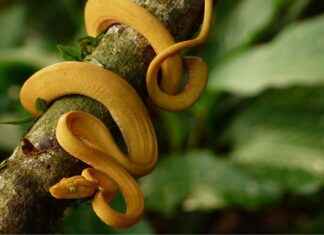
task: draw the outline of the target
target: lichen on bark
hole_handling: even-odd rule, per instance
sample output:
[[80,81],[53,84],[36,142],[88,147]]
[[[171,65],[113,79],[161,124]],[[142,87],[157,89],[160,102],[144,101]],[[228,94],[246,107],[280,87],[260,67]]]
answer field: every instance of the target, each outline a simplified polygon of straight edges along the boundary
[[[54,199],[48,192],[49,187],[55,183],[61,178],[79,174],[86,165],[65,152],[58,144],[55,137],[55,129],[58,119],[63,113],[73,110],[80,110],[88,112],[100,118],[118,138],[119,133],[108,111],[102,104],[83,96],[69,96],[58,99],[49,108],[28,130],[23,137],[21,142],[15,149],[10,157],[0,168],[0,233],[47,233],[54,232],[58,221],[66,207],[71,205],[71,201]],[[133,29],[123,25],[113,25],[106,33],[94,51],[84,59],[87,63],[99,63],[105,68],[118,74],[128,81],[137,90],[144,102],[146,100],[145,79],[146,69],[155,54],[147,41]],[[203,7],[203,0],[133,0],[157,16],[166,26],[173,35],[177,41],[185,39],[195,31],[200,20]],[[38,150],[29,150],[26,141]],[[21,151],[23,146],[26,151]]]

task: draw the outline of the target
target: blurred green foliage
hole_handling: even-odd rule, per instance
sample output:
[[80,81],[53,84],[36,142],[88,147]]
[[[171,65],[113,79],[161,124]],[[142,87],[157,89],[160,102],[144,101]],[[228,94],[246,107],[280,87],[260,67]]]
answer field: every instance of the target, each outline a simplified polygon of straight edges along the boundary
[[[94,214],[88,201],[67,210],[59,228],[62,233],[280,233],[323,233],[324,203],[324,50],[324,1],[311,0],[215,0],[214,26],[208,41],[204,45],[189,51],[205,58],[210,67],[210,79],[206,93],[193,108],[183,113],[173,113],[159,112],[154,120],[160,145],[160,158],[156,171],[140,180],[146,199],[146,216],[140,224],[125,230],[116,230],[104,225]],[[0,121],[13,120],[28,116],[19,103],[19,88],[25,79],[40,68],[61,60],[56,44],[76,46],[77,39],[85,36],[83,21],[83,8],[85,1],[73,0],[34,0],[16,1],[5,0],[0,2]],[[5,159],[19,141],[24,130],[28,125],[18,126],[0,125],[0,158]],[[116,208],[124,209],[124,203],[120,197],[114,201]]]

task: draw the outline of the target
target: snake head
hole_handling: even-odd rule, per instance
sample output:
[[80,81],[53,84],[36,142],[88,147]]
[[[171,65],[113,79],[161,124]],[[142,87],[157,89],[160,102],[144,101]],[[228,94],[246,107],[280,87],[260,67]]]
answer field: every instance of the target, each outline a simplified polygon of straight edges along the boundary
[[58,199],[73,199],[89,197],[89,196],[93,195],[96,190],[97,190],[98,186],[97,184],[86,179],[82,176],[73,176],[75,177],[65,178],[61,179],[61,181],[51,187],[49,190],[52,196]]

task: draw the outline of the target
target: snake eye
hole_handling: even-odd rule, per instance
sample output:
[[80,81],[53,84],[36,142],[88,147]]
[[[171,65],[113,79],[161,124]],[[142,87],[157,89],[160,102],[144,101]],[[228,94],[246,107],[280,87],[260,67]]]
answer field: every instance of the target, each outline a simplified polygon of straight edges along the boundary
[[72,194],[76,193],[77,189],[75,186],[72,186],[68,188],[69,193]]

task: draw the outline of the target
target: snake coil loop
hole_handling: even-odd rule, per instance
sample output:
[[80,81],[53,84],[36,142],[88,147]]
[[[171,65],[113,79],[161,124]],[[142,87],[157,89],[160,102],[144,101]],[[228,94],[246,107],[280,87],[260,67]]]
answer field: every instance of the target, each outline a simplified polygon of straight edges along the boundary
[[[94,211],[105,223],[115,227],[128,227],[138,222],[143,214],[144,206],[143,194],[134,178],[146,175],[152,171],[156,164],[158,151],[157,142],[153,126],[145,106],[134,89],[123,79],[112,72],[91,64],[79,62],[62,62],[47,67],[32,75],[24,84],[20,93],[20,98],[25,109],[35,115],[39,115],[36,109],[36,101],[39,97],[50,103],[62,96],[76,94],[87,96],[103,104],[109,111],[120,129],[128,149],[127,156],[120,150],[106,126],[97,118],[90,114],[79,111],[73,111],[63,114],[59,119],[56,130],[56,136],[59,143],[68,153],[91,166],[83,171],[81,175],[63,179],[49,189],[54,198],[80,198],[94,195],[92,203]],[[154,16],[141,7],[130,0],[88,0],[85,10],[85,22],[89,36],[95,36],[115,23],[123,23],[132,27],[144,36],[152,46],[157,55],[148,68],[146,82],[149,97],[156,106],[169,111],[179,111],[189,108],[201,95],[206,85],[208,74],[206,64],[198,57],[185,57],[186,64],[189,69],[189,80],[184,90],[179,93],[182,73],[182,58],[179,54],[183,49],[195,46],[202,43],[206,38],[210,28],[212,11],[212,0],[205,0],[205,13],[201,31],[197,37],[191,40],[176,43],[173,38],[161,22]],[[126,202],[126,213],[121,213],[111,208],[108,203],[115,195],[120,190]],[[157,81],[157,72],[162,69],[161,89]]]

